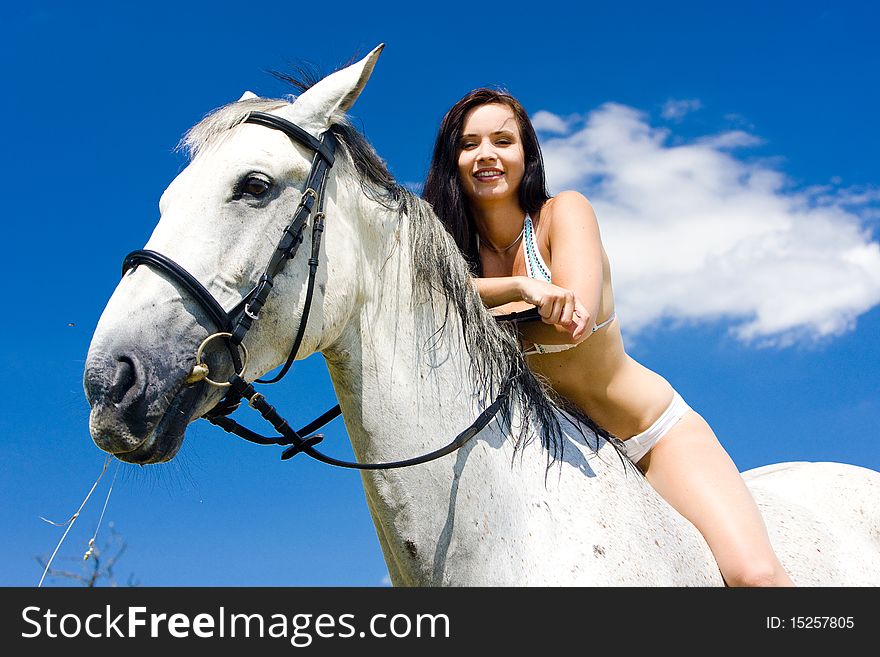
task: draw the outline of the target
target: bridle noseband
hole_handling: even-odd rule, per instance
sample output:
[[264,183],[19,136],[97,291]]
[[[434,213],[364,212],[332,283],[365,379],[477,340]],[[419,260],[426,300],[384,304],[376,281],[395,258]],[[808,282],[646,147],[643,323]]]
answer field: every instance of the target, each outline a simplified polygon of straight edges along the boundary
[[[202,417],[228,432],[257,444],[289,446],[280,456],[284,461],[301,452],[330,465],[367,470],[398,468],[428,462],[457,450],[489,424],[509,396],[513,381],[509,375],[495,400],[464,430],[445,446],[427,454],[406,460],[383,463],[361,463],[338,460],[315,450],[314,446],[323,440],[323,434],[311,434],[341,414],[341,408],[337,405],[300,429],[295,431],[252,385],[242,378],[248,357],[242,340],[256,321],[273,287],[275,278],[296,254],[302,241],[306,222],[314,210],[307,290],[301,320],[288,357],[280,372],[270,380],[257,379],[255,383],[271,384],[280,381],[288,372],[296,357],[305,332],[312,299],[325,216],[323,211],[327,179],[334,162],[337,142],[332,132],[327,129],[319,140],[294,123],[277,116],[260,112],[251,112],[243,121],[282,131],[292,139],[314,152],[312,164],[300,202],[258,282],[231,311],[227,312],[209,291],[184,268],[163,254],[147,249],[131,251],[123,261],[122,274],[142,264],[162,272],[196,300],[218,330],[203,341],[197,352],[195,365],[186,382],[192,385],[204,379],[210,385],[227,388],[224,398]],[[217,339],[225,341],[235,370],[227,382],[219,382],[208,378],[208,366],[200,359],[207,345]],[[274,427],[279,436],[261,436],[227,416],[239,407],[243,398]],[[528,321],[538,318],[537,308],[525,312],[496,317],[499,321]]]

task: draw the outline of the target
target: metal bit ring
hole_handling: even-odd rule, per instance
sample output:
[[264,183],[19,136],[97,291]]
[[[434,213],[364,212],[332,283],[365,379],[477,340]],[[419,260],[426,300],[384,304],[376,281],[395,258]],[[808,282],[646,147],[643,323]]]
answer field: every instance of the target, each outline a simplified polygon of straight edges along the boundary
[[[189,384],[204,380],[208,383],[216,387],[224,388],[230,386],[231,382],[218,382],[208,378],[209,370],[207,364],[202,361],[202,356],[207,345],[213,340],[217,338],[231,338],[233,334],[226,332],[219,332],[206,337],[197,349],[196,358],[196,362],[191,372],[186,381]],[[248,352],[244,344],[239,344],[243,355],[242,370],[238,372],[238,376],[242,376],[247,366],[248,360]]]

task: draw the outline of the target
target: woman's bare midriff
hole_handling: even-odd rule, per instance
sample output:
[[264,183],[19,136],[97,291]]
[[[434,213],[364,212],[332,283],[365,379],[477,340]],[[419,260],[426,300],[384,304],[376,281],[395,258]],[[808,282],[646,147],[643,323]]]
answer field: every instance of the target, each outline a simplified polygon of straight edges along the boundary
[[529,368],[545,378],[556,391],[581,408],[598,424],[619,438],[626,439],[638,434],[650,427],[670,404],[673,394],[673,388],[663,377],[640,364],[625,353],[618,325],[616,321],[596,333],[576,347],[562,352],[527,356]]

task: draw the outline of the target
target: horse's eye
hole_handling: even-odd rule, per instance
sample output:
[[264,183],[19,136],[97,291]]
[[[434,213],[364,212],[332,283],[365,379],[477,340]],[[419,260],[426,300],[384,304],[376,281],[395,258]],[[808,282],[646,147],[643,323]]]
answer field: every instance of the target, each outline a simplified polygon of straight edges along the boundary
[[260,197],[266,193],[269,189],[270,185],[266,180],[257,177],[251,176],[245,182],[243,186],[243,191],[248,194],[254,197]]

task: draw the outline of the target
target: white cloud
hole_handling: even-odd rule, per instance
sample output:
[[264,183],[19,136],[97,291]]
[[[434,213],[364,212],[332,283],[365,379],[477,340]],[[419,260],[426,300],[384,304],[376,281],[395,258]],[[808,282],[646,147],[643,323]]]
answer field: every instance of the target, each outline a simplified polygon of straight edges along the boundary
[[747,119],[741,115],[737,113],[726,113],[723,118],[728,121],[732,123],[738,127],[751,130],[755,129],[755,126]]
[[701,108],[702,104],[700,100],[696,99],[671,100],[665,103],[662,109],[661,114],[663,118],[671,120],[680,120],[686,115]]
[[762,144],[763,140],[756,136],[740,130],[733,130],[720,133],[716,135],[711,135],[700,138],[697,143],[703,144],[716,149],[744,147],[754,146]]
[[566,121],[560,117],[549,112],[541,110],[535,113],[530,119],[534,128],[538,131],[559,134],[564,134],[568,132],[569,127]]
[[651,126],[642,111],[608,102],[587,115],[569,135],[546,139],[542,145],[551,192],[575,187],[592,201],[611,263],[617,308],[627,333],[646,331],[662,322],[725,321],[740,340],[762,344],[788,345],[841,334],[853,328],[857,317],[880,303],[880,247],[865,223],[878,215],[880,189],[871,187],[843,188],[835,178],[827,185],[797,188],[776,167],[779,159],[743,160],[725,149],[761,144],[761,139],[737,129],[673,146],[671,130]]

